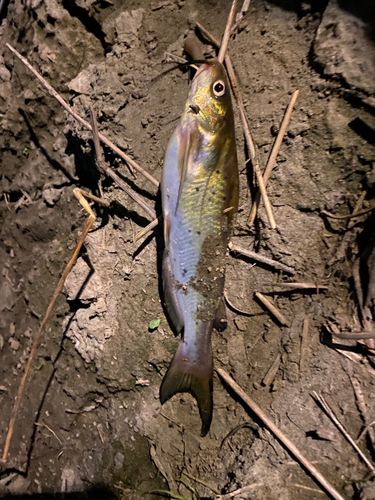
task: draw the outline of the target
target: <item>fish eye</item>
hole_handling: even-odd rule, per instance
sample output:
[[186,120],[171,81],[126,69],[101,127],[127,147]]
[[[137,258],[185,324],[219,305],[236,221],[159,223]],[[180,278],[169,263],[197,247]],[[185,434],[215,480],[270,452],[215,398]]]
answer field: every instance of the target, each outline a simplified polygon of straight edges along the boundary
[[217,80],[213,85],[213,92],[216,97],[219,97],[224,95],[225,93],[225,85],[223,81],[221,80]]

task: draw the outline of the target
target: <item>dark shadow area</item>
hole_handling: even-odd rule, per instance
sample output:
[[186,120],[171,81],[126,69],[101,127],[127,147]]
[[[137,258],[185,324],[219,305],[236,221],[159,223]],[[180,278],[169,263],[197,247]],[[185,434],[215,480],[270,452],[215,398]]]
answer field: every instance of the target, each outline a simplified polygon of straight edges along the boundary
[[47,493],[36,494],[26,495],[16,495],[8,494],[4,496],[0,497],[3,500],[85,500],[83,499],[92,500],[114,500],[119,497],[118,493],[117,495],[107,487],[101,485],[97,485],[87,489],[86,491],[66,493],[67,492]]
[[9,0],[0,0],[0,26],[2,22],[6,17],[8,9]]
[[89,14],[85,8],[79,6],[78,3],[73,0],[63,0],[62,3],[63,7],[69,12],[70,16],[77,18],[84,26],[88,32],[93,34],[100,42],[105,52],[109,49],[109,45],[105,42],[105,35],[99,22],[89,15]]
[[375,130],[363,120],[361,118],[357,117],[349,123],[349,127],[361,137],[370,144],[375,145]]
[[351,0],[338,0],[339,6],[344,10],[350,13],[359,18],[367,24],[366,34],[368,38],[375,42],[375,2],[372,0],[359,0],[355,1]]
[[150,220],[143,216],[132,210],[129,210],[116,200],[111,202],[109,209],[109,214],[116,215],[122,219],[128,218],[134,222],[138,227],[145,228],[150,222]]
[[[351,0],[338,0],[338,4],[341,9],[353,15],[367,24],[366,34],[369,39],[375,42],[375,2],[372,0],[359,0],[355,1]],[[305,17],[306,13],[306,4],[310,5],[309,13],[322,16],[330,0],[313,0],[310,2],[306,2],[302,0],[271,0],[267,3],[272,4],[285,10],[296,12],[299,18]],[[258,5],[255,2],[255,7]]]
[[[368,298],[368,297],[372,292],[371,284],[373,279],[373,274],[375,270],[372,265],[373,257],[375,250],[375,214],[371,213],[367,220],[364,228],[357,238],[359,263],[359,271],[360,283],[362,290],[362,296],[363,306]],[[362,301],[357,298],[358,302]]]
[[45,148],[41,144],[38,137],[35,132],[33,127],[25,111],[21,108],[19,108],[19,112],[22,117],[23,118],[28,129],[30,134],[30,139],[35,145],[42,153],[44,155],[48,162],[54,170],[58,170],[62,172],[67,178],[71,183],[75,183],[77,180],[73,178],[68,170],[60,163],[51,157]]
[[66,137],[68,142],[65,150],[65,154],[70,155],[74,155],[74,162],[76,170],[76,175],[78,176],[80,183],[80,187],[84,187],[92,191],[95,195],[99,196],[98,186],[98,182],[100,178],[100,174],[95,165],[95,157],[92,149],[91,153],[83,152],[86,146],[85,142],[72,134],[72,132],[67,132]]
[[[296,12],[299,17],[303,17],[306,13],[306,4],[308,4],[310,12],[319,14],[323,13],[327,5],[329,0],[311,0],[310,2],[306,2],[302,0],[270,0],[267,4],[272,4],[284,10]],[[254,6],[257,7],[260,2],[254,2]]]
[[119,172],[115,173],[125,182],[136,192],[145,198],[149,199],[150,200],[155,201],[155,196],[151,194],[146,190],[139,187],[138,188],[137,182],[130,179],[126,177]]

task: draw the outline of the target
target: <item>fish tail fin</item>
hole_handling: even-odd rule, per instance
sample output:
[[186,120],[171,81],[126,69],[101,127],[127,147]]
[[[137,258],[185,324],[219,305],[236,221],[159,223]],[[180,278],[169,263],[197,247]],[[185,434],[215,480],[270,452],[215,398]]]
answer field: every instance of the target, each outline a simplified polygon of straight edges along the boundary
[[205,436],[208,432],[211,424],[213,407],[212,389],[213,383],[212,351],[210,345],[204,356],[199,356],[199,362],[191,357],[187,351],[186,344],[182,341],[179,345],[174,357],[162,382],[160,389],[160,400],[162,405],[175,394],[185,392],[190,393],[197,401],[202,424],[201,435]]

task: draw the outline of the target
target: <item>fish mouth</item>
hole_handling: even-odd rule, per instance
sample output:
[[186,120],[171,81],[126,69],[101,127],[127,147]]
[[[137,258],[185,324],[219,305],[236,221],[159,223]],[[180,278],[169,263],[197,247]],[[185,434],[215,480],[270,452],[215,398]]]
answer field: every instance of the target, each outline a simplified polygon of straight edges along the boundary
[[194,105],[189,105],[189,106],[192,111],[193,112],[197,115],[198,115],[200,111],[200,107],[198,105],[192,104]]

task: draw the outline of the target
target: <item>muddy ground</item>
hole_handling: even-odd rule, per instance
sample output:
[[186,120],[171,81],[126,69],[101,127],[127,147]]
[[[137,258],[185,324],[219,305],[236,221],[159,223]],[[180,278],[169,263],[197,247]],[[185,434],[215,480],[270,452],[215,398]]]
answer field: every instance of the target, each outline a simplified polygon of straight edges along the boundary
[[[237,141],[240,165],[241,200],[232,242],[293,267],[294,276],[228,253],[226,292],[232,304],[247,316],[228,306],[228,328],[213,338],[215,368],[224,367],[345,498],[375,499],[375,488],[367,467],[311,397],[313,390],[323,395],[353,438],[357,438],[365,423],[357,404],[350,375],[359,381],[369,422],[375,419],[374,374],[371,357],[353,341],[336,341],[352,347],[339,351],[330,345],[329,327],[341,331],[362,330],[352,280],[352,265],[368,244],[374,220],[370,213],[351,221],[327,219],[320,211],[349,214],[365,189],[364,209],[374,203],[375,127],[375,11],[373,2],[320,1],[315,3],[277,0],[253,2],[229,49],[240,82],[251,127],[263,167],[293,90],[301,91],[268,190],[278,228],[271,232],[263,207],[254,229],[246,227],[252,196],[252,174],[247,168],[241,128],[237,115]],[[189,395],[178,395],[161,408],[158,397],[160,383],[177,344],[160,303],[160,231],[134,244],[134,235],[152,219],[109,180],[102,180],[102,189],[110,209],[94,208],[98,217],[52,316],[33,366],[7,462],[1,466],[0,493],[4,499],[15,495],[139,499],[154,489],[168,489],[194,499],[191,488],[207,499],[253,484],[253,489],[237,494],[236,499],[322,499],[326,495],[264,427],[229,394],[215,374],[213,423],[208,436],[202,439],[196,403]],[[149,83],[165,69],[166,52],[182,55],[182,40],[198,20],[220,38],[228,12],[228,1],[178,0],[155,1],[13,0],[2,9],[0,65],[0,185],[0,442],[3,447],[11,411],[34,335],[87,217],[72,194],[76,186],[99,194],[91,136],[72,120],[4,44],[12,43],[86,120],[90,104],[96,105],[100,130],[159,180],[165,148],[182,110],[188,91],[188,72],[177,69]],[[123,161],[105,148],[106,161],[159,211],[157,188],[139,174],[134,178]],[[313,282],[329,287],[318,292],[281,292],[269,284],[287,281]],[[268,292],[291,326],[282,326],[254,298],[254,291]],[[263,379],[278,354],[282,362],[271,385],[263,385]],[[364,436],[358,444],[368,458],[375,459],[369,439]],[[300,347],[304,319],[310,319],[305,349]],[[241,424],[246,424],[222,444],[225,435]],[[150,321],[161,319],[158,329],[149,330]]]

